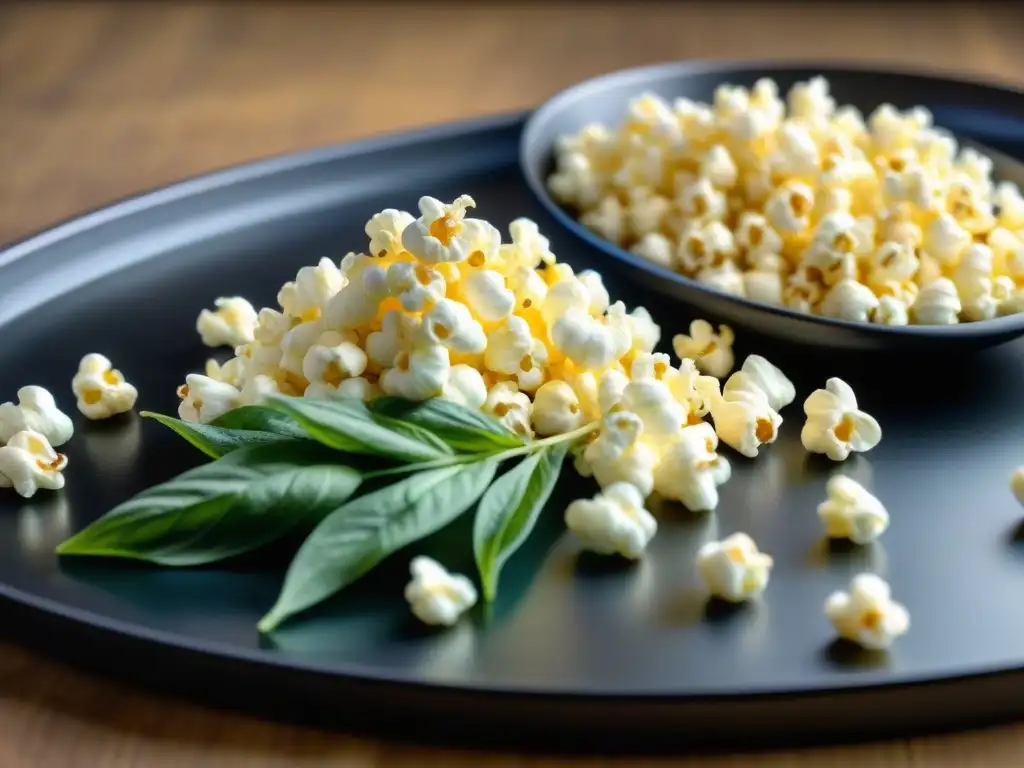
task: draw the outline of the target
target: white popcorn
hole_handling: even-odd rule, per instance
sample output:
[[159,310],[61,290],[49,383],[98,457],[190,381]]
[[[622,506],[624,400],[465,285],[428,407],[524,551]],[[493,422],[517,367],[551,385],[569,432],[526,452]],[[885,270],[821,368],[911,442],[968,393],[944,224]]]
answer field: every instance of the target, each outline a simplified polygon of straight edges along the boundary
[[95,420],[104,419],[132,410],[138,397],[138,390],[126,381],[120,371],[114,369],[110,360],[104,356],[96,353],[85,355],[80,362],[78,371],[72,381],[72,389],[77,399],[77,407],[85,417]]
[[921,263],[914,252],[914,247],[908,243],[892,241],[885,241],[871,254],[870,263],[869,285],[877,286],[894,281],[901,284],[912,279],[916,274]]
[[391,294],[398,299],[404,309],[409,312],[419,312],[429,308],[445,297],[447,284],[439,271],[423,264],[416,264],[409,262],[395,262],[389,266],[386,275],[387,285]]
[[215,300],[215,312],[204,308],[198,316],[196,327],[204,345],[211,347],[225,346],[236,347],[253,341],[257,320],[257,313],[248,301],[240,297],[223,297]]
[[819,148],[807,126],[797,122],[787,121],[781,128],[778,138],[778,148],[772,159],[773,170],[785,177],[811,177],[817,175],[821,161]]
[[783,292],[783,298],[785,305],[798,311],[811,312],[818,308],[825,294],[826,290],[820,279],[820,272],[814,268],[803,267],[788,277]]
[[530,420],[532,404],[528,396],[520,392],[514,382],[499,382],[490,388],[483,406],[483,410],[497,419],[505,426],[512,431],[523,436],[533,436]]
[[[245,382],[239,393],[239,405],[262,405],[268,397],[280,393],[280,386],[276,380],[263,374],[257,374]],[[179,397],[182,391],[179,387]]]
[[628,382],[623,389],[621,398],[617,404],[621,409],[636,414],[642,421],[647,439],[655,442],[664,444],[676,438],[681,427],[687,424],[688,417],[687,407],[678,401],[671,390],[664,382],[653,379],[641,379]]
[[410,570],[412,579],[405,588],[404,596],[416,618],[428,625],[449,627],[454,625],[462,615],[476,603],[478,598],[476,589],[471,581],[465,576],[451,574],[439,563],[425,556],[417,556],[410,562]]
[[244,383],[247,372],[247,358],[236,356],[221,364],[215,359],[208,359],[205,366],[205,375],[212,379],[230,384],[236,388],[241,387]]
[[6,445],[0,448],[0,488],[13,488],[16,493],[25,498],[31,498],[39,489],[58,490],[64,487],[65,479],[62,473],[67,465],[67,457],[55,451],[43,434],[32,430],[22,430],[11,436]]
[[746,285],[743,274],[732,261],[728,261],[717,267],[705,267],[697,273],[696,280],[702,284],[714,289],[730,295],[746,296]]
[[617,197],[609,195],[600,200],[597,206],[581,216],[580,221],[583,225],[614,244],[621,245],[623,241],[625,232],[625,210]]
[[[303,374],[303,361],[310,348],[317,344],[325,332],[324,320],[314,320],[296,325],[284,335],[280,343],[281,354],[278,364],[285,374],[285,378],[294,383],[302,383],[297,381]],[[340,337],[333,344],[341,343]],[[346,332],[350,337],[352,332]]]
[[650,92],[646,92],[630,100],[627,107],[626,129],[635,132],[651,136],[655,141],[670,143],[678,140],[681,136],[680,126],[669,104],[661,97]]
[[371,263],[350,278],[350,282],[346,285],[327,303],[323,316],[328,327],[342,329],[354,328],[367,323],[375,318],[379,310],[381,302],[390,295],[386,271],[378,265]]
[[650,494],[654,485],[654,469],[658,461],[658,456],[652,448],[641,440],[644,427],[642,419],[636,414],[624,410],[604,416],[598,437],[585,447],[582,455],[596,481],[603,488],[623,482],[635,487],[644,498]]
[[992,249],[985,245],[973,242],[964,252],[959,263],[953,271],[953,281],[961,302],[961,312],[965,319],[972,321],[990,319],[996,315],[997,301],[992,295],[993,289],[993,258]]
[[871,318],[872,322],[883,325],[896,326],[902,326],[909,324],[909,310],[907,304],[893,296],[881,296]]
[[606,487],[592,499],[579,499],[569,505],[565,513],[566,525],[581,541],[585,548],[601,554],[617,554],[628,559],[638,559],[657,530],[657,522],[644,507],[644,498],[634,486],[621,482]]
[[371,217],[366,224],[364,230],[369,239],[368,249],[370,254],[377,257],[396,256],[405,251],[402,242],[402,232],[416,220],[410,213],[394,209],[385,209]]
[[467,305],[478,317],[488,322],[496,322],[510,315],[516,304],[516,297],[513,291],[507,289],[504,275],[494,270],[482,269],[471,272],[462,282],[462,294]]
[[507,375],[513,375],[521,371],[525,356],[530,355],[535,343],[528,322],[519,316],[511,315],[500,325],[488,334],[486,349],[484,353],[484,364],[488,370]]
[[671,200],[661,195],[655,194],[645,187],[635,187],[628,190],[628,202],[625,211],[627,229],[632,236],[637,237],[656,232],[661,228],[672,207]]
[[858,408],[856,397],[849,385],[837,378],[829,378],[824,389],[815,390],[804,403],[804,409],[807,419],[801,433],[801,443],[809,452],[824,454],[834,461],[843,461],[853,452],[866,452],[880,443],[882,432],[877,420]]
[[857,220],[847,213],[834,213],[824,216],[815,229],[811,244],[803,256],[803,265],[821,270],[825,284],[832,285],[842,280],[855,277],[857,273],[857,256],[870,250],[873,240],[858,224]]
[[796,394],[795,387],[780,369],[761,356],[757,355],[749,355],[745,359],[740,369],[766,397],[771,408],[777,412],[794,401]]
[[814,194],[811,188],[801,183],[792,183],[780,187],[768,198],[764,211],[765,218],[776,231],[781,234],[795,234],[800,233],[807,229],[810,223],[810,216],[814,206]]
[[711,414],[714,420],[715,431],[720,440],[741,454],[750,458],[757,457],[760,445],[775,442],[782,419],[770,405],[767,396],[747,373],[739,371],[731,376],[724,386],[721,397],[713,399],[711,405]]
[[441,397],[473,410],[480,409],[487,400],[488,390],[481,373],[474,367],[463,364],[451,366],[447,380],[442,390]]
[[653,320],[649,312],[643,306],[636,306],[625,318],[631,338],[631,351],[639,354],[652,352],[659,342],[661,335],[661,329]]
[[840,637],[856,643],[869,650],[884,650],[909,630],[909,615],[905,607],[893,601],[889,585],[877,575],[864,573],[855,576],[850,583],[849,592],[838,591],[832,594],[825,603],[825,614]]
[[554,264],[555,258],[550,249],[550,241],[540,233],[538,225],[533,221],[522,216],[512,221],[508,227],[513,243],[501,246],[500,252],[509,266],[527,267],[531,270],[542,264]]
[[592,316],[584,310],[572,309],[557,319],[550,328],[551,340],[555,347],[570,360],[584,369],[593,370],[604,368],[620,358],[630,349],[632,340],[628,325],[619,323],[605,322]]
[[738,603],[757,598],[763,593],[767,585],[773,561],[770,556],[759,551],[753,539],[743,533],[735,533],[725,539],[704,544],[697,553],[697,566],[700,576],[712,596],[731,602]]
[[847,278],[839,281],[828,291],[821,303],[820,308],[822,315],[847,321],[868,322],[878,305],[879,300],[871,289],[854,279]]
[[218,418],[241,404],[241,392],[233,386],[224,382],[216,381],[200,374],[188,374],[186,378],[186,383],[178,388],[177,394],[181,400],[178,410],[179,417],[183,420],[191,422],[208,423]]
[[398,354],[394,366],[382,372],[379,381],[380,388],[386,394],[415,401],[420,401],[441,395],[447,382],[451,367],[448,350],[438,344],[424,344],[413,348],[410,352],[403,351]]
[[332,298],[340,291],[346,280],[338,267],[329,258],[323,257],[315,267],[309,266],[300,269],[294,281],[285,284],[280,291],[277,298],[279,304],[287,315],[305,322],[318,319],[327,303]]
[[734,336],[730,326],[720,325],[716,334],[712,325],[705,320],[698,319],[691,322],[688,335],[678,334],[673,339],[673,347],[677,357],[693,359],[699,371],[718,378],[725,378],[733,368],[734,358],[732,348]]
[[796,83],[788,93],[788,104],[791,115],[813,124],[829,118],[836,109],[836,101],[830,96],[828,80],[821,76],[816,76],[807,81]]
[[690,425],[700,423],[700,419],[709,414],[711,405],[721,394],[720,390],[721,386],[717,378],[700,374],[694,361],[689,358],[682,358],[678,370],[671,371],[664,377],[667,385],[678,402],[685,405],[690,411],[686,421]]
[[425,337],[433,344],[442,346],[454,352],[462,354],[481,354],[486,348],[487,338],[481,325],[472,316],[466,305],[449,299],[441,299],[423,316],[422,329]]
[[667,237],[659,233],[653,232],[644,235],[630,250],[636,255],[666,269],[671,269],[674,261],[675,246]]
[[0,445],[7,443],[17,432],[32,431],[43,435],[51,446],[61,446],[72,437],[74,430],[72,420],[59,409],[52,395],[45,388],[37,386],[24,386],[17,391],[18,403],[8,402],[0,404]]
[[310,384],[304,394],[309,397],[327,395],[337,392],[345,380],[361,376],[366,369],[368,359],[364,351],[356,344],[343,340],[340,334],[329,333],[307,352],[302,363],[302,374]]
[[998,207],[998,221],[1000,226],[1010,230],[1024,230],[1024,200],[1017,185],[1011,182],[1001,182],[996,186],[993,196],[993,200]]
[[943,265],[952,265],[956,263],[963,251],[971,243],[971,234],[949,213],[943,212],[933,220],[925,227],[922,248],[930,256]]
[[695,224],[687,227],[681,237],[677,255],[678,265],[684,272],[693,273],[707,267],[718,267],[736,255],[736,250],[733,235],[725,225],[717,220],[703,224]]
[[[494,227],[482,220],[465,217],[467,209],[476,205],[472,197],[468,195],[461,195],[449,205],[429,196],[422,197],[419,201],[420,216],[407,226],[402,233],[402,244],[404,249],[422,261],[430,264],[450,262],[479,261],[475,266],[481,266],[496,256],[500,242],[500,235]],[[471,259],[475,254],[479,254],[476,259]]]
[[719,501],[718,486],[726,482],[732,473],[729,462],[717,453],[718,439],[713,428],[707,422],[683,428],[677,440],[669,446],[655,470],[654,479],[654,490],[667,499],[679,501],[692,512],[710,511],[716,508]]
[[[353,377],[343,381],[331,395],[336,398],[357,400],[368,402],[380,397],[383,393],[377,383],[364,377]],[[315,391],[312,385],[305,391],[304,396],[310,397],[314,396],[311,390]],[[242,391],[243,399],[247,393]]]
[[534,396],[532,411],[532,425],[537,434],[543,436],[551,436],[568,432],[580,427],[583,422],[583,414],[577,394],[567,382],[559,380],[547,382],[539,387]]
[[778,306],[783,305],[784,279],[780,273],[772,271],[751,271],[743,273],[743,295],[752,300],[771,305]]
[[567,276],[566,278],[555,281],[549,288],[540,309],[541,317],[549,328],[560,318],[572,310],[579,310],[589,314],[590,300],[590,294],[586,286],[574,276]]
[[702,223],[721,220],[725,216],[727,209],[726,197],[724,193],[714,187],[709,179],[701,178],[691,184],[687,185],[680,189],[677,195],[677,200],[681,213],[690,221]]
[[556,199],[565,204],[573,205],[585,210],[597,204],[603,194],[599,177],[589,159],[581,152],[571,152],[559,156],[557,169],[548,179],[548,187]]
[[588,311],[595,316],[604,314],[611,304],[609,294],[603,283],[601,275],[593,270],[584,270],[577,275],[577,279],[585,288],[589,297]]
[[922,287],[911,309],[914,320],[918,323],[924,325],[944,325],[955,324],[959,322],[959,316],[962,306],[954,283],[947,278],[941,277],[930,282]]
[[607,413],[621,401],[625,388],[630,380],[623,372],[612,369],[602,373],[598,383],[598,405],[601,413]]
[[847,539],[857,544],[867,544],[878,538],[886,529],[889,523],[889,516],[886,509],[878,499],[853,479],[842,475],[833,475],[826,485],[827,500],[818,505],[817,513],[824,526],[828,537],[834,539]]
[[708,149],[701,162],[700,175],[704,178],[708,179],[713,186],[719,189],[731,189],[738,181],[738,169],[727,148],[719,143]]
[[736,243],[745,253],[748,263],[759,268],[767,270],[773,266],[777,267],[773,271],[778,271],[782,265],[780,254],[783,247],[783,239],[768,223],[762,215],[750,212],[744,212],[741,216],[737,225],[735,239]]

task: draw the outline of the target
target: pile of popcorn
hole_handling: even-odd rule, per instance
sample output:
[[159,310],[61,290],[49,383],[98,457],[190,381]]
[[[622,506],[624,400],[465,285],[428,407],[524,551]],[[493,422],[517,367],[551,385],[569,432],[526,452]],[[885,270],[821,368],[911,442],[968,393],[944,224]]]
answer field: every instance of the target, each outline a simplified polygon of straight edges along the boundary
[[549,190],[560,203],[577,211],[581,224],[620,247],[718,290],[757,301],[844,320],[893,325],[940,325],[983,320],[1024,311],[1024,200],[1015,184],[992,182],[992,161],[933,126],[931,114],[921,106],[902,112],[886,103],[865,120],[854,107],[837,105],[823,77],[793,85],[784,103],[773,80],[761,79],[750,89],[722,84],[710,106],[681,98],[670,104],[655,94],[644,94],[629,102],[627,119],[616,130],[596,123],[558,141],[555,172],[548,179]]

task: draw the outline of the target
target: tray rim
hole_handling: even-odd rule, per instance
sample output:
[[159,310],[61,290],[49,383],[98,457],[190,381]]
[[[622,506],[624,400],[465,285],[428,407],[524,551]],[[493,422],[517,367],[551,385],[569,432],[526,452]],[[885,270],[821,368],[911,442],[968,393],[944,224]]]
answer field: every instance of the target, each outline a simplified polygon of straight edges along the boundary
[[[158,650],[178,652],[284,672],[294,672],[363,685],[383,685],[415,691],[553,702],[639,704],[762,702],[783,698],[789,701],[881,691],[888,692],[977,681],[1024,673],[1024,663],[994,667],[990,665],[969,665],[949,674],[912,673],[897,680],[856,682],[852,677],[841,685],[806,685],[785,689],[766,687],[740,693],[623,692],[594,689],[585,692],[555,689],[543,690],[531,685],[413,680],[378,669],[362,672],[347,665],[321,663],[276,653],[271,649],[252,650],[225,643],[153,628],[87,610],[0,583],[0,598],[48,619],[71,623],[77,630],[118,635],[124,640],[156,645]],[[55,243],[94,228],[197,193],[358,154],[383,151],[391,148],[525,126],[530,110],[524,110],[426,126],[348,142],[342,142],[231,165],[128,196],[60,222],[0,249],[0,268]],[[513,149],[508,166],[516,166],[518,160]]]
[[[914,78],[998,91],[1009,97],[1020,99],[1024,109],[1024,88],[980,78],[956,76],[954,70],[919,68],[898,66],[882,70],[882,63],[811,59],[718,59],[708,58],[666,62],[614,70],[577,82],[554,93],[532,111],[526,120],[520,143],[520,170],[534,197],[550,216],[580,241],[629,268],[647,273],[650,277],[670,280],[675,284],[706,293],[718,294],[694,280],[645,260],[591,232],[559,206],[547,191],[540,175],[526,159],[535,152],[536,134],[543,127],[543,121],[580,97],[599,92],[612,85],[638,84],[666,75],[693,76],[723,74],[740,70],[759,70],[766,75],[795,70],[812,70],[824,73],[827,78],[829,72]],[[890,326],[856,322],[798,312],[787,307],[768,305],[739,296],[720,294],[721,300],[737,303],[744,307],[784,318],[904,343],[919,340],[947,339],[952,342],[1024,331],[1024,314],[1005,316],[979,322],[961,323],[950,326]],[[1024,166],[1023,162],[985,146],[985,153]]]

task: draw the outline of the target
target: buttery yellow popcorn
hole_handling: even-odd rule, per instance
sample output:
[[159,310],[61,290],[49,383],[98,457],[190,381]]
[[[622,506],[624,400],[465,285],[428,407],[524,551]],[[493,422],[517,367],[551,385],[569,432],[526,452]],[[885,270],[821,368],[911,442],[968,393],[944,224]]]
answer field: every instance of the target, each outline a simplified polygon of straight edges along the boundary
[[[654,94],[645,93],[629,102],[627,118],[619,128],[593,124],[556,142],[556,169],[547,183],[554,198],[572,209],[584,226],[638,256],[722,292],[850,322],[940,324],[984,320],[1024,310],[1024,294],[1006,282],[1024,287],[1024,197],[1014,183],[993,181],[993,162],[934,126],[930,112],[918,106],[903,112],[885,103],[865,118],[854,108],[837,104],[824,77],[793,85],[783,101],[773,80],[761,79],[750,89],[724,84],[716,89],[710,106],[681,98],[671,104]],[[977,246],[992,248],[991,269],[978,262]]]

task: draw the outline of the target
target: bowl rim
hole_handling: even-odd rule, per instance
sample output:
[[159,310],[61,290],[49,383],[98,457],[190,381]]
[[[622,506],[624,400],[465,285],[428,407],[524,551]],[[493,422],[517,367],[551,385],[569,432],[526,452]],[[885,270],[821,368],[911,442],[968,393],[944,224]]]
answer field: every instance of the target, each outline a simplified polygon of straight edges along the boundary
[[[769,76],[800,70],[813,70],[828,79],[833,74],[853,74],[883,77],[903,77],[999,92],[1002,98],[1019,99],[1024,110],[1024,90],[1007,84],[960,77],[941,69],[902,67],[880,69],[881,64],[807,59],[694,59],[660,63],[610,71],[579,82],[560,90],[539,105],[527,118],[519,141],[519,166],[528,187],[544,209],[572,234],[590,246],[631,267],[644,271],[651,277],[669,280],[676,285],[703,292],[750,309],[781,317],[882,338],[933,338],[969,339],[1024,331],[1024,313],[985,320],[947,325],[917,325],[891,326],[845,320],[797,311],[783,306],[771,305],[716,290],[688,277],[644,259],[590,231],[563,209],[549,194],[540,171],[530,159],[539,156],[546,159],[554,148],[548,145],[537,151],[539,137],[552,119],[570,105],[613,86],[633,83],[638,85],[672,77],[721,74],[725,83],[730,73],[745,70],[758,70]],[[986,147],[982,151],[995,158],[1021,165],[1021,161]]]

